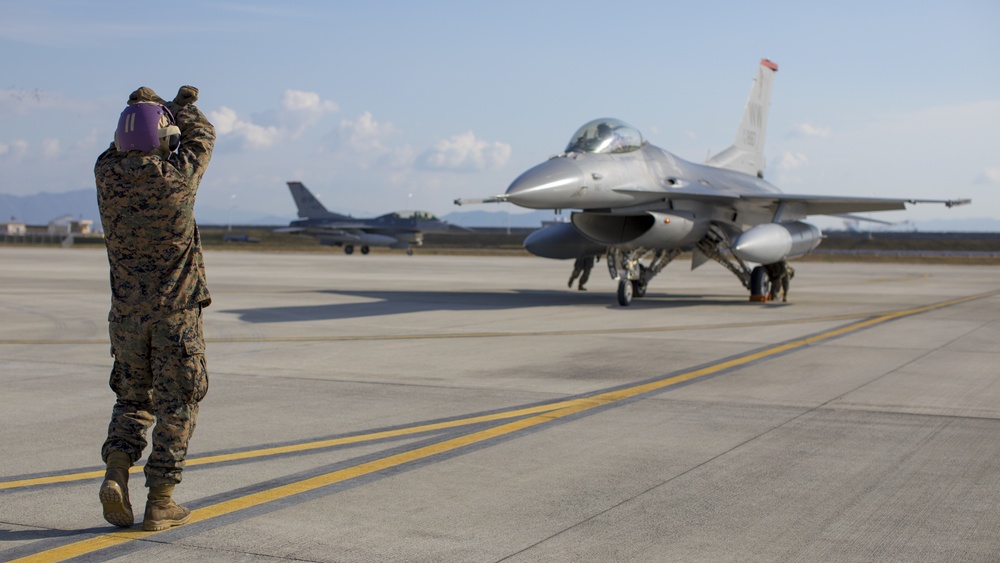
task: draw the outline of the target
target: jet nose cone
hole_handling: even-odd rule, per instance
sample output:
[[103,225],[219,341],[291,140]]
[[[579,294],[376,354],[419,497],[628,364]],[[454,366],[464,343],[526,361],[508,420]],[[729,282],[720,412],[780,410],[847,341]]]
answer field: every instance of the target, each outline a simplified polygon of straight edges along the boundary
[[573,207],[572,197],[578,194],[584,186],[584,176],[579,167],[565,158],[560,157],[549,160],[530,169],[519,176],[509,187],[506,192],[508,201],[522,207],[541,209]]

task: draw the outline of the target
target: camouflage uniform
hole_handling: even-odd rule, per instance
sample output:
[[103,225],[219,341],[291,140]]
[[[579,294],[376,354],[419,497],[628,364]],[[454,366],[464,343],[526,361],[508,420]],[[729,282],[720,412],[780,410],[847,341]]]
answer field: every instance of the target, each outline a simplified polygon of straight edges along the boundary
[[95,172],[98,200],[108,253],[112,299],[109,321],[112,354],[115,358],[109,384],[117,396],[102,453],[105,462],[112,451],[126,452],[135,464],[146,447],[146,431],[156,423],[152,438],[153,447],[145,466],[146,487],[179,483],[189,440],[196,424],[199,402],[209,389],[200,310],[211,302],[206,282],[199,232],[193,215],[197,189],[211,158],[215,140],[215,128],[192,103],[198,92],[192,88],[185,99],[183,88],[173,102],[164,102],[149,88],[141,88],[131,95],[129,105],[141,101],[159,101],[171,110],[182,133],[179,151],[166,157],[165,151],[118,151],[113,145],[96,159]]
[[790,283],[790,279],[794,276],[794,269],[783,259],[782,261],[764,266],[769,278],[770,284],[770,289],[769,300],[775,300],[780,292],[782,295],[782,301],[787,301],[787,295]]
[[593,255],[577,258],[574,264],[574,268],[568,283],[568,287],[572,287],[573,283],[579,275],[580,279],[578,287],[582,291],[589,278],[589,276],[595,262],[595,258]]

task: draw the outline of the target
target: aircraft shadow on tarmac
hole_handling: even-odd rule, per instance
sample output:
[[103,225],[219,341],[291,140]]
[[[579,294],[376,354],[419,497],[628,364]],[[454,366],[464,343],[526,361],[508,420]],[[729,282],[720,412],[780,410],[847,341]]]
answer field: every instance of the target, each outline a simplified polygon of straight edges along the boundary
[[617,305],[612,294],[601,292],[588,292],[549,290],[517,290],[510,292],[389,291],[349,291],[325,290],[320,293],[371,299],[375,301],[295,306],[231,309],[220,312],[239,315],[241,321],[252,323],[274,323],[337,319],[347,319],[435,311],[475,311],[580,305],[597,306],[624,312],[652,308],[658,309],[697,306],[741,305],[748,302],[738,297],[723,295],[695,295],[649,294],[626,308]]

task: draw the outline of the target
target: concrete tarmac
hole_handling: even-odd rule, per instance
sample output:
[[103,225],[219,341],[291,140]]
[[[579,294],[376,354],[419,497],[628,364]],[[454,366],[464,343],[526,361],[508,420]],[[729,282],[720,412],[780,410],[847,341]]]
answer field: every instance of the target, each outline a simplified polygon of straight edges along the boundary
[[[565,287],[573,263],[536,258],[326,253],[281,254],[209,251],[206,260],[213,303],[204,313],[211,384],[175,498],[194,510],[192,523],[164,532],[123,531],[104,522],[97,494],[103,472],[99,454],[114,397],[106,383],[111,366],[106,321],[110,295],[104,250],[0,247],[0,422],[0,560],[359,561],[999,561],[1000,552],[1000,267],[797,263],[788,303],[751,303],[735,277],[713,263],[690,272],[688,264],[672,264],[631,307],[620,308],[601,260],[584,292]],[[145,494],[141,473],[133,473],[129,489],[140,522]]]

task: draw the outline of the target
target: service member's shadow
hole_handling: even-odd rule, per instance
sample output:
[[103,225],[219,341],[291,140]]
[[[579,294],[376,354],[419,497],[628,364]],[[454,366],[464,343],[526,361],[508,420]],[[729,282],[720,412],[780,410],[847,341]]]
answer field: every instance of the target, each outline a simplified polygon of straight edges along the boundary
[[251,323],[275,323],[358,318],[437,311],[479,311],[581,305],[623,310],[641,310],[647,308],[669,308],[711,305],[732,305],[740,301],[730,296],[649,294],[644,298],[634,300],[628,308],[618,306],[614,293],[594,292],[573,292],[562,290],[517,290],[510,292],[389,291],[349,291],[323,290],[326,294],[364,298],[370,301],[359,302],[224,310],[220,312],[239,315],[240,320]]

